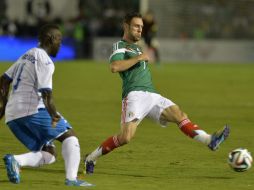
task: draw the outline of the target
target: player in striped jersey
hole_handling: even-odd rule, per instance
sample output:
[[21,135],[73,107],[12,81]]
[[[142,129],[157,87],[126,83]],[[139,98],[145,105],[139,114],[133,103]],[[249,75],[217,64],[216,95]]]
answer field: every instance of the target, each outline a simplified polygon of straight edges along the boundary
[[110,68],[113,73],[119,73],[123,81],[122,90],[122,106],[121,129],[119,133],[108,138],[97,148],[91,153],[84,158],[86,173],[93,173],[95,161],[101,156],[110,152],[114,149],[129,143],[134,136],[136,132],[137,127],[144,118],[148,117],[162,125],[166,125],[168,122],[172,122],[178,125],[181,131],[188,136],[208,146],[212,150],[216,150],[219,146],[227,137],[229,133],[229,127],[227,126],[211,135],[207,133],[191,121],[187,116],[175,103],[159,94],[155,89],[152,83],[152,78],[149,69],[149,58],[148,54],[143,52],[137,43],[141,38],[143,23],[141,15],[138,13],[130,13],[126,15],[123,24],[124,32],[122,40],[114,44],[112,53],[110,57]]
[[[28,148],[30,152],[19,155],[8,154],[4,156],[4,160],[9,180],[13,183],[20,183],[20,167],[28,166],[33,167],[38,167],[47,164],[51,164],[55,162],[56,158],[56,152],[53,143],[55,139],[62,143],[62,153],[65,163],[66,177],[65,184],[69,186],[91,186],[91,184],[77,179],[77,175],[80,161],[80,149],[79,142],[70,125],[57,111],[53,101],[52,90],[52,76],[55,68],[54,64],[49,56],[56,56],[60,47],[62,39],[62,35],[57,25],[49,24],[42,27],[39,33],[39,46],[29,50],[16,61],[0,78],[0,119],[5,115],[7,125],[20,142]],[[8,98],[10,85],[12,89]]]

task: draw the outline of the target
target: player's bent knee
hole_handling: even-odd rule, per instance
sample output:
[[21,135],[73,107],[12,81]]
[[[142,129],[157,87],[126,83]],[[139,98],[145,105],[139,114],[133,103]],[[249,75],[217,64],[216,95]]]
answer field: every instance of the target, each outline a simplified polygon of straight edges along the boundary
[[42,152],[46,152],[50,154],[56,158],[57,157],[57,153],[55,147],[50,145],[51,146],[45,146],[42,148]]
[[57,140],[61,142],[62,142],[66,139],[73,136],[76,137],[75,132],[71,129],[70,129],[62,135],[55,140]]
[[50,153],[45,151],[41,151],[41,152],[43,156],[43,164],[51,164],[55,162],[56,160],[56,159],[55,155],[54,155]]

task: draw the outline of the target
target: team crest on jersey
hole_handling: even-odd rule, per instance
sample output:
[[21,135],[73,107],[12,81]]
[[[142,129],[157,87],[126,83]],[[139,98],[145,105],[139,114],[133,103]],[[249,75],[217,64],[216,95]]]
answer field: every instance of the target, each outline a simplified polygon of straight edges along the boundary
[[130,46],[126,46],[127,51],[128,50],[136,53],[134,49],[133,50]]
[[126,46],[126,49],[136,54],[140,54],[138,55],[142,54],[142,51],[138,48],[134,48],[136,49],[129,47],[131,46]]

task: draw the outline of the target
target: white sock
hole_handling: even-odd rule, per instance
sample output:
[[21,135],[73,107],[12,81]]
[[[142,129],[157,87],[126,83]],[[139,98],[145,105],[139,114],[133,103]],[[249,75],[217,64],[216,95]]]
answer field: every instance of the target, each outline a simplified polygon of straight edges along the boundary
[[88,161],[92,161],[90,160],[95,161],[96,161],[98,157],[100,157],[102,154],[102,149],[103,148],[99,147],[97,148],[91,153],[90,153],[86,159]]
[[80,146],[77,137],[72,136],[67,138],[62,142],[62,155],[64,159],[65,163],[66,177],[66,179],[72,180],[76,180],[80,162]]
[[207,134],[205,131],[201,130],[196,130],[194,131],[198,134],[193,138],[196,140],[207,145],[211,142],[211,135]]
[[38,167],[43,165],[46,164],[50,164],[56,161],[55,156],[47,152],[43,151],[39,151],[37,152],[31,152],[19,155],[14,155],[15,160],[18,162],[21,167],[26,166],[34,167]]

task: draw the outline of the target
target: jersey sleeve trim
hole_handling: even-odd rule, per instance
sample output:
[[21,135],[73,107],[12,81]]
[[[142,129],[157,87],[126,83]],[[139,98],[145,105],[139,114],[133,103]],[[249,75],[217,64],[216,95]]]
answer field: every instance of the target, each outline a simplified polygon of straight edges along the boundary
[[42,88],[38,90],[39,92],[48,91],[52,91],[52,89],[50,88]]
[[11,81],[13,80],[8,74],[4,73],[3,76]]
[[111,59],[114,55],[115,55],[119,53],[125,53],[126,49],[127,48],[120,48],[122,49],[118,49],[113,52],[109,58],[110,61]]

